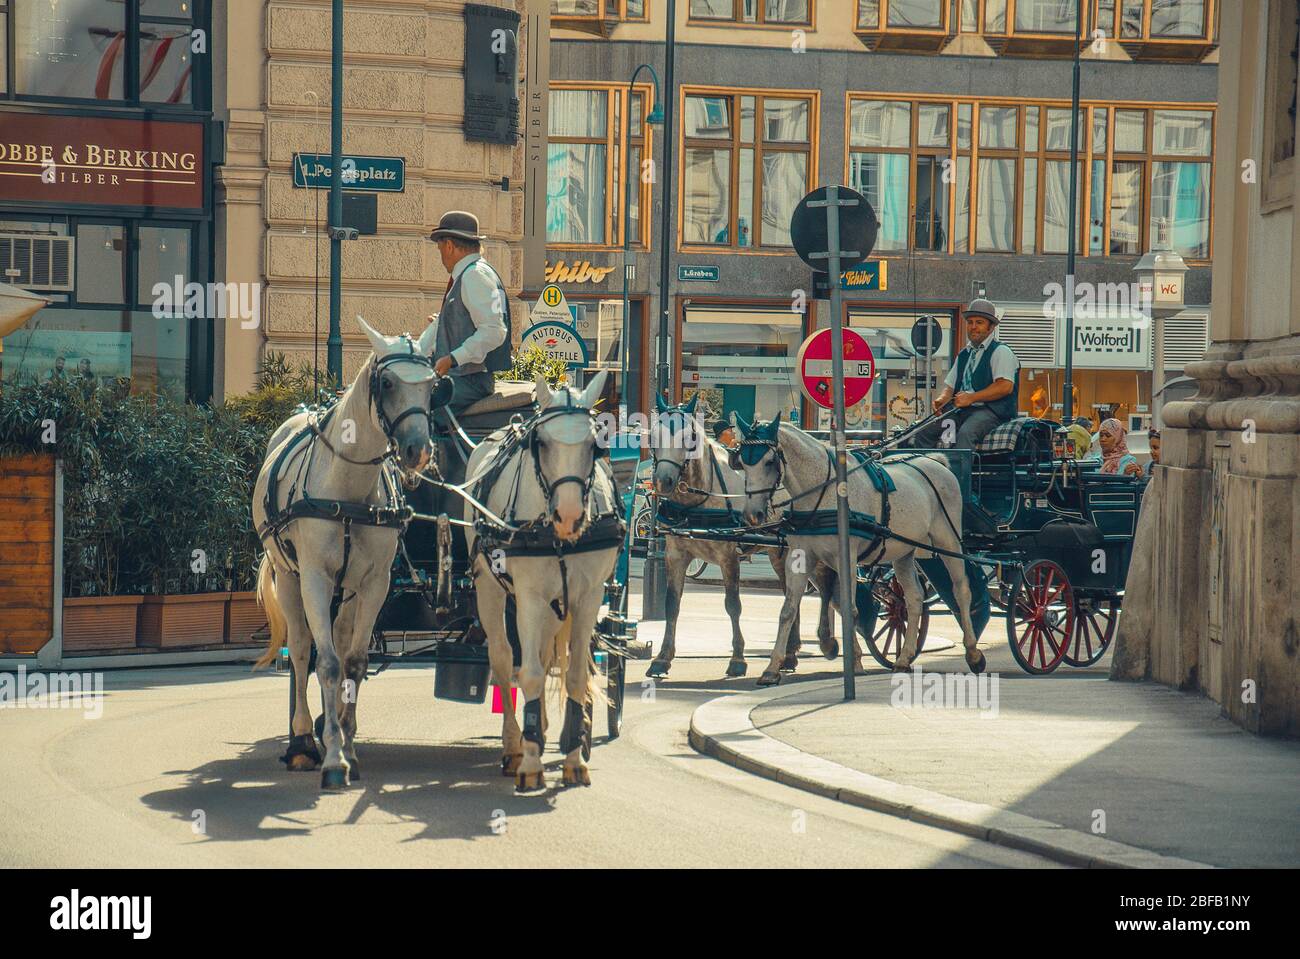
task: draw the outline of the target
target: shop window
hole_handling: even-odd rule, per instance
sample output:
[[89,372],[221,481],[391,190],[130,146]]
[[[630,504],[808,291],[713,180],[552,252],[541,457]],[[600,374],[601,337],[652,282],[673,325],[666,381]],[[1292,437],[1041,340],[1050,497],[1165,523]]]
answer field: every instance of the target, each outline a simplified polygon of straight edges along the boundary
[[178,285],[183,290],[190,277],[192,231],[189,227],[141,226],[139,230],[138,261],[137,304],[150,304],[155,300],[154,289],[157,284],[162,283],[173,289]]
[[78,301],[88,303],[121,304],[125,302],[124,280],[126,259],[123,229],[120,224],[80,223],[76,231],[76,293]]
[[730,94],[688,94],[685,99],[683,166],[682,241],[684,245],[713,245],[744,249],[754,247],[785,248],[790,245],[789,224],[795,207],[807,191],[812,161],[812,136],[816,122],[812,96]]
[[626,108],[626,87],[578,89],[554,88],[550,92],[547,192],[547,240],[559,246],[617,246],[622,244],[623,228],[621,212],[624,189],[623,142],[628,144],[628,170],[633,184],[629,227],[633,245],[644,245],[644,230],[639,211],[648,197],[649,186],[641,175],[641,162],[648,154],[648,127],[642,122],[647,93],[640,89],[633,91],[629,131],[624,130],[623,114]]
[[751,420],[756,416],[767,418],[780,412],[789,417],[792,412],[797,416],[802,404],[793,369],[802,337],[802,315],[783,310],[704,306],[688,308],[682,330],[681,382],[684,389],[706,391],[712,411],[723,419],[733,411]]

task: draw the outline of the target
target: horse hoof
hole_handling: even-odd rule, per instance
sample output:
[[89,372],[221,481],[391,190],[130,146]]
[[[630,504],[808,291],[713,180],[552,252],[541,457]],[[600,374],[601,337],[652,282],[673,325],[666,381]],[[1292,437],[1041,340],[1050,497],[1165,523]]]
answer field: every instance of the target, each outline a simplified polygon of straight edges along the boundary
[[784,659],[780,667],[781,672],[793,673],[797,670],[798,662],[798,657],[794,654],[789,654]]
[[353,784],[358,782],[362,779],[359,769],[359,765],[354,761],[349,763],[348,772],[348,783]]
[[523,757],[521,752],[515,754],[503,755],[501,762],[502,771],[502,775],[508,777],[515,776],[518,772]]
[[839,642],[833,639],[820,646],[825,660],[835,660],[839,655]]
[[738,661],[734,660],[729,662],[725,676],[732,678],[741,677],[745,675],[747,671],[747,664],[743,661]]
[[779,685],[781,678],[779,672],[773,672],[766,669],[757,682],[757,686],[761,688]]
[[590,786],[591,782],[588,768],[584,766],[577,766],[573,767],[565,766],[562,771],[564,785],[569,786],[573,785]]
[[516,793],[524,793],[537,791],[543,789],[543,774],[540,770],[534,773],[520,772],[516,773]]
[[303,754],[292,756],[287,762],[287,768],[291,771],[302,772],[313,771],[318,767],[319,763],[311,757]]
[[326,790],[341,790],[346,787],[348,774],[346,769],[342,767],[336,767],[334,768],[328,768],[323,770],[321,780],[321,789]]
[[982,651],[977,651],[979,654],[979,659],[976,663],[971,663],[968,657],[968,664],[972,673],[976,675],[983,673],[986,667],[986,659]]
[[661,678],[667,675],[671,666],[671,662],[665,662],[658,660],[654,660],[651,664],[647,671],[647,677],[652,678]]

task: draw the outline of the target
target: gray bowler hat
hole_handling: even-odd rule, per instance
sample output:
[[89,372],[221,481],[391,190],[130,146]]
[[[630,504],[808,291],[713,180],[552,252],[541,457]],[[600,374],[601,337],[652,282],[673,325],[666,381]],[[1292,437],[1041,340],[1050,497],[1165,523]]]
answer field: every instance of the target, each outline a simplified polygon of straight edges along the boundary
[[981,297],[970,302],[964,312],[964,316],[977,315],[984,316],[996,325],[999,321],[995,305],[990,301]]
[[471,213],[463,211],[449,211],[442,216],[437,227],[430,235],[430,239],[435,241],[446,237],[472,241],[481,241],[488,238],[484,235],[479,234],[479,222],[477,217]]

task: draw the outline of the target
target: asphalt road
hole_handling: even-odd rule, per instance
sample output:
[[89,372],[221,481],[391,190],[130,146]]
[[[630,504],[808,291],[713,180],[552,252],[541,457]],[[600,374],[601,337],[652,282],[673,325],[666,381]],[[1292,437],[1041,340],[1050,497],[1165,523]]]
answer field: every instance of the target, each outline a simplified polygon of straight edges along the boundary
[[[77,709],[17,709],[0,711],[0,865],[60,867],[157,866],[195,867],[306,866],[906,867],[1050,866],[1037,857],[824,799],[741,772],[695,753],[685,739],[691,711],[706,699],[751,687],[762,661],[752,657],[747,680],[722,680],[725,656],[699,657],[683,649],[667,683],[642,689],[645,662],[632,662],[623,738],[604,744],[605,721],[597,719],[591,788],[559,787],[560,754],[548,745],[546,794],[519,798],[498,771],[500,718],[483,707],[434,700],[432,669],[395,667],[362,685],[359,697],[359,755],[365,780],[342,793],[320,794],[318,773],[288,773],[279,762],[286,722],[287,676],[230,666],[107,672],[102,717],[89,719]],[[722,611],[720,590],[692,589],[688,608],[708,621]],[[754,625],[771,615],[774,596],[747,600]],[[805,677],[827,678],[833,663],[809,662]]]

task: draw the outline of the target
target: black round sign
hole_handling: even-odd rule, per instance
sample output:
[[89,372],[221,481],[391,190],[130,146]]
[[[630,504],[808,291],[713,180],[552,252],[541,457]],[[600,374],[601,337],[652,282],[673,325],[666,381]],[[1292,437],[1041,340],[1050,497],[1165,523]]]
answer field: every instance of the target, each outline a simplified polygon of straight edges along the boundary
[[[932,316],[927,315],[918,318],[911,330],[911,341],[914,348],[920,356],[932,355],[937,352],[942,341],[942,328],[936,319]],[[927,343],[927,329],[929,333],[929,343]]]
[[[858,201],[854,206],[839,206],[840,251],[855,251],[856,256],[841,259],[840,266],[842,270],[854,267],[866,260],[874,248],[880,224],[874,210],[863,195],[845,186],[838,186],[838,199]],[[812,259],[813,254],[828,252],[827,223],[827,206],[812,207],[811,202],[823,202],[827,199],[828,187],[822,187],[806,195],[797,206],[791,221],[792,244],[802,260],[816,270],[825,273],[830,271],[827,258]]]

